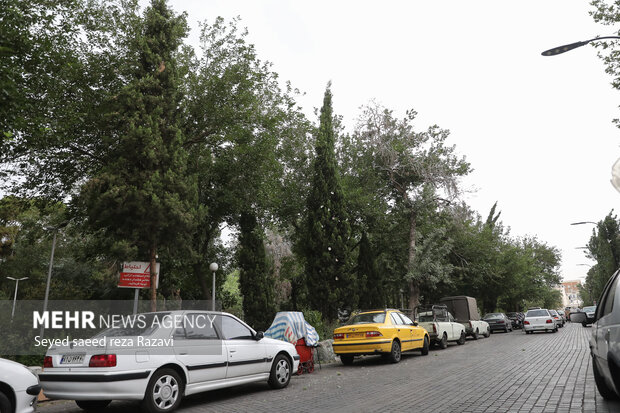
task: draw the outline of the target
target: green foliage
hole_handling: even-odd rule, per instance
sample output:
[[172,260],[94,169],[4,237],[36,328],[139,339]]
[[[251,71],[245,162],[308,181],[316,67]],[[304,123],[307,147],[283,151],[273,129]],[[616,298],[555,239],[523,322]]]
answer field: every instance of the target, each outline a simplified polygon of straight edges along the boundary
[[339,326],[338,321],[330,321],[325,320],[320,311],[312,310],[307,309],[302,311],[304,315],[305,321],[315,328],[319,336],[319,340],[325,340],[333,338],[333,330]]
[[185,16],[175,16],[162,0],[153,0],[151,6],[147,8],[141,32],[136,37],[136,72],[129,82],[112,101],[107,116],[110,126],[104,139],[108,146],[101,168],[82,188],[79,205],[86,211],[88,222],[94,229],[99,230],[117,247],[127,242],[136,247],[133,257],[146,261],[154,260],[159,248],[170,245],[181,251],[189,248],[187,241],[193,225],[193,203],[196,187],[186,169],[188,154],[184,146],[185,138],[180,127],[179,105],[181,99],[175,55],[187,30]]
[[239,270],[235,270],[227,275],[220,291],[222,306],[223,311],[231,313],[243,319],[243,298],[240,291],[240,277]]
[[327,320],[336,320],[338,308],[354,309],[357,304],[357,291],[355,279],[350,267],[350,230],[346,205],[335,157],[335,141],[332,108],[332,95],[328,84],[321,109],[320,124],[316,141],[316,156],[313,162],[313,170],[311,191],[307,199],[307,222],[303,240],[306,262],[306,280],[310,294],[308,298],[312,308],[319,310]]
[[373,247],[366,233],[364,232],[360,241],[359,246],[357,269],[357,277],[360,294],[359,303],[359,308],[365,309],[380,308],[385,306],[384,285],[384,276],[383,272],[378,270],[377,266],[376,257]]
[[211,24],[203,22],[200,35],[202,54],[198,59],[191,51],[184,54],[185,79],[182,86],[187,98],[182,103],[185,115],[184,132],[189,139],[186,144],[191,153],[188,164],[198,181],[198,203],[201,213],[197,218],[197,229],[193,241],[195,268],[194,274],[206,296],[209,292],[204,279],[205,268],[201,265],[212,246],[222,223],[237,224],[242,211],[252,208],[258,216],[269,215],[292,222],[301,210],[297,207],[300,197],[291,196],[301,190],[296,186],[306,181],[297,179],[304,171],[297,167],[305,162],[304,148],[308,126],[307,121],[294,102],[295,91],[288,87],[282,90],[276,73],[271,70],[271,64],[258,58],[254,46],[246,42],[247,31],[239,30],[237,18],[227,24],[221,17]]
[[581,290],[581,296],[585,305],[591,305],[599,299],[608,280],[620,266],[620,222],[612,210],[604,219],[598,222],[596,227],[593,231],[587,246],[586,255],[587,257],[596,261],[595,265],[589,269],[585,282]]
[[239,287],[243,297],[243,310],[246,322],[257,330],[265,331],[271,324],[277,310],[274,304],[275,298],[274,283],[267,271],[265,251],[262,233],[255,216],[252,212],[244,212],[241,216],[240,224],[241,232],[239,244],[239,264],[240,270]]

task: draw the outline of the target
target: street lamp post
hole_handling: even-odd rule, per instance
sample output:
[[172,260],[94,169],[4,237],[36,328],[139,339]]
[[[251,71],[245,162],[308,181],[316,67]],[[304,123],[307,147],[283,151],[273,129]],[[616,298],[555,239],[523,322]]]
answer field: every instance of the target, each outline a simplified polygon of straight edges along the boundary
[[218,264],[214,262],[215,263],[211,263],[209,267],[213,274],[212,285],[212,311],[215,311],[215,290],[216,272],[218,269]]
[[[47,307],[49,295],[54,257],[57,238],[57,236],[59,229],[67,225],[69,221],[65,221],[59,225],[52,227],[45,227],[45,229],[54,231],[52,247],[46,285],[46,290],[44,299],[43,312],[44,314],[47,310]],[[40,332],[40,337],[43,337],[44,330],[44,326],[42,324]]]
[[585,41],[581,41],[573,43],[552,48],[541,53],[544,56],[551,56],[558,55],[585,45],[591,42],[600,40],[609,39],[620,39],[620,36],[606,36],[602,37],[597,37]]
[[16,282],[15,289],[13,305],[12,310],[11,318],[11,322],[13,321],[16,305],[16,300],[18,291],[18,287],[19,281],[26,280],[30,277],[25,277],[17,279],[12,277],[6,277],[7,279],[12,280]]

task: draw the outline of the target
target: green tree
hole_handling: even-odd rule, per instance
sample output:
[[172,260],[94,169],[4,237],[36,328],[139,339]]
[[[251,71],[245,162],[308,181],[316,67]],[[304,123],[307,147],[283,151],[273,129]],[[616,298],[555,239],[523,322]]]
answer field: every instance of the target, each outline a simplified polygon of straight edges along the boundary
[[[406,281],[410,308],[417,306],[420,300],[421,286],[425,281],[431,281],[428,273],[418,265],[429,261],[427,257],[416,257],[416,252],[420,250],[417,245],[419,238],[418,228],[420,217],[426,211],[436,211],[440,204],[452,201],[458,194],[458,177],[469,173],[469,164],[455,154],[455,147],[446,145],[449,131],[441,129],[435,125],[422,132],[416,132],[412,124],[416,116],[416,111],[408,111],[404,119],[399,120],[394,117],[393,112],[375,103],[365,106],[354,134],[355,145],[366,150],[368,154],[363,157],[371,162],[369,166],[381,179],[383,190],[379,192],[387,195],[388,204],[397,205],[407,216],[407,264],[402,278]],[[446,268],[436,268],[435,275],[442,273],[447,275]],[[436,249],[423,247],[422,250],[440,253]]]
[[612,210],[604,219],[598,222],[596,227],[593,231],[589,241],[587,245],[586,256],[595,261],[595,265],[588,271],[584,287],[582,291],[582,297],[585,304],[593,304],[600,297],[607,282],[612,275],[620,266],[620,222]]
[[239,279],[240,289],[243,299],[243,310],[246,321],[256,329],[264,331],[269,327],[276,313],[274,283],[268,274],[263,236],[255,215],[250,212],[243,212],[240,221],[239,259],[240,275]]
[[158,251],[167,245],[182,247],[192,228],[192,211],[195,188],[187,172],[187,152],[184,147],[185,138],[179,125],[181,119],[179,108],[181,99],[176,61],[176,54],[187,31],[185,15],[175,16],[164,0],[153,0],[145,13],[142,29],[135,39],[136,57],[134,76],[112,102],[108,118],[112,126],[104,140],[109,147],[101,170],[82,187],[81,200],[87,214],[89,224],[96,229],[102,229],[107,237],[117,244],[129,246],[133,256],[147,258],[151,265],[151,310],[156,311],[155,267]]
[[137,0],[64,0],[60,1],[14,0],[2,0],[0,7],[2,11],[3,35],[0,41],[0,88],[2,92],[0,101],[0,188],[63,199],[76,193],[79,186],[101,166],[102,154],[108,149],[101,136],[107,130],[108,120],[104,115],[108,107],[106,103],[109,96],[115,96],[126,82],[134,66],[129,63],[133,57],[129,45],[139,27]]
[[335,156],[335,139],[332,108],[332,96],[329,84],[325,93],[320,115],[320,123],[316,140],[316,156],[313,162],[313,170],[311,190],[307,200],[307,224],[303,242],[305,249],[307,286],[310,294],[309,300],[312,308],[320,311],[327,320],[336,320],[337,310],[346,308],[353,309],[357,303],[355,279],[350,269],[350,230],[346,205]]
[[383,308],[386,304],[384,289],[384,279],[383,272],[378,270],[377,265],[376,254],[366,232],[364,232],[360,241],[359,246],[357,266],[356,270],[359,289],[359,305],[361,309]]
[[223,224],[236,225],[242,212],[249,210],[261,217],[281,217],[290,222],[299,212],[297,198],[291,194],[301,191],[294,185],[303,185],[304,180],[294,179],[304,174],[296,166],[303,165],[307,156],[304,152],[309,124],[293,100],[297,92],[288,86],[283,90],[280,86],[278,75],[272,71],[270,63],[259,59],[254,46],[247,42],[247,31],[238,30],[238,18],[228,23],[218,17],[213,24],[203,23],[200,36],[202,53],[198,58],[189,52],[185,57],[186,79],[183,86],[187,97],[183,103],[185,113],[184,132],[190,139],[185,144],[190,151],[189,166],[198,178],[198,205],[202,210],[193,241],[193,272],[204,297],[209,296],[209,286],[206,280],[206,260]]

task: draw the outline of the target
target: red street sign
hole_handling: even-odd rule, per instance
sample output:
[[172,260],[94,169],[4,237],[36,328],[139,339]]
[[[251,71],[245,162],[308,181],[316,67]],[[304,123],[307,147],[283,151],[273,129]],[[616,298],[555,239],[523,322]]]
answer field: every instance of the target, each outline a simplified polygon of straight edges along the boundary
[[[128,262],[123,264],[119,280],[118,287],[123,288],[150,288],[150,263],[146,262]],[[156,289],[158,286],[158,281],[160,265],[158,262],[156,268]]]

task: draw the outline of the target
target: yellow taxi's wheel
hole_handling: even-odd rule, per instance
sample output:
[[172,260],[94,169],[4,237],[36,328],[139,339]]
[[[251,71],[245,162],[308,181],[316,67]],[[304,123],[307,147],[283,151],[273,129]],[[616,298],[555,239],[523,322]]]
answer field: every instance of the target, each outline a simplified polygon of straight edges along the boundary
[[389,359],[391,363],[398,363],[401,359],[401,349],[400,345],[398,341],[395,340],[392,342],[392,346],[391,351],[389,355]]
[[428,355],[429,353],[429,341],[428,337],[425,336],[424,338],[424,342],[423,346],[421,350],[421,354],[424,355]]

